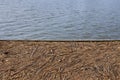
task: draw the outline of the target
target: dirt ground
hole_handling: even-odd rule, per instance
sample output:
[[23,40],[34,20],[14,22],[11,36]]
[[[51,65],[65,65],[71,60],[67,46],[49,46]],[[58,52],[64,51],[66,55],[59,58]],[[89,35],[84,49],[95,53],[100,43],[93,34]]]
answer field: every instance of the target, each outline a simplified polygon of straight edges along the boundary
[[120,80],[120,41],[98,42],[67,42],[61,41],[63,42],[41,41],[0,41],[0,80]]

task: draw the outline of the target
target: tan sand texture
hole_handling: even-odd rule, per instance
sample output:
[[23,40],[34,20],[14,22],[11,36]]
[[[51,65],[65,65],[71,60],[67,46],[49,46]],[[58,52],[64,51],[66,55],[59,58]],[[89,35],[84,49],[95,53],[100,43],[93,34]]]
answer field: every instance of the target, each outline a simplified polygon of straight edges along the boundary
[[60,41],[62,42],[56,41],[0,41],[0,80],[120,80],[120,41],[107,41],[101,42],[103,41],[97,42],[93,41],[68,41],[70,42],[64,41]]

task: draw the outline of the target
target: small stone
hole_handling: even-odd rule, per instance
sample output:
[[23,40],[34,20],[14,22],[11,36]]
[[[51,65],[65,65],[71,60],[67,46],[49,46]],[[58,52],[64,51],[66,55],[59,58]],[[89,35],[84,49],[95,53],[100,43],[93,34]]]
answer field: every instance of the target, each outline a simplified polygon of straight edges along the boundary
[[63,60],[58,60],[60,62]]
[[7,62],[8,62],[8,60],[4,60]]
[[120,50],[120,47],[117,48]]

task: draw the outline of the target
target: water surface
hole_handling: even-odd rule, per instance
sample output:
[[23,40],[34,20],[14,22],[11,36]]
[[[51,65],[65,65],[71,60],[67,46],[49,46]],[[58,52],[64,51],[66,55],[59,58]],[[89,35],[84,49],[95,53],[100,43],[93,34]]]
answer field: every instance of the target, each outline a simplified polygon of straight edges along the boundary
[[120,0],[11,0],[0,0],[0,38],[1,40],[6,39],[14,39],[18,40],[19,39],[24,40],[28,39],[49,40],[72,40],[91,39],[120,39]]

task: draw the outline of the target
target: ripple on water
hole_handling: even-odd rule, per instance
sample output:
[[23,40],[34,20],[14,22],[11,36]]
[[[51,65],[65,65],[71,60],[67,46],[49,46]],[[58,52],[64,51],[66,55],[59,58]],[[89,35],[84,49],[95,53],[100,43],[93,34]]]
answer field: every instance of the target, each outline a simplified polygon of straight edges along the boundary
[[[120,39],[120,35],[119,37],[120,32],[119,29],[120,31],[119,25],[120,27],[120,11],[119,9],[120,5],[120,1],[114,0],[108,1],[104,0],[100,1],[93,1],[88,3],[88,1],[80,0],[59,0],[61,1],[54,0],[50,0],[46,2],[47,1],[41,0],[26,0],[28,1],[21,0],[23,1],[15,0],[11,1],[7,0],[4,1],[0,0],[0,39],[59,39],[57,40],[64,39]],[[103,5],[101,7],[101,4],[105,4]],[[19,1],[20,3],[17,2]]]

